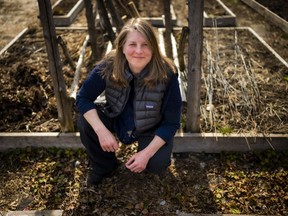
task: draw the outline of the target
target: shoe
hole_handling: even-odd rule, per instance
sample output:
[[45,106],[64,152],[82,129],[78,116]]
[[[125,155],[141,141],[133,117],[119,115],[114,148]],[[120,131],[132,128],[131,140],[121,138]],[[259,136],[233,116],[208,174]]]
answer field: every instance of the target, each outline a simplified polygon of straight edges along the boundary
[[98,174],[92,173],[94,172],[89,172],[87,179],[87,186],[96,186],[100,184],[103,179],[103,176]]
[[120,165],[119,163],[116,163],[114,168],[111,172],[104,174],[103,175],[94,173],[93,170],[90,171],[88,175],[86,183],[87,183],[87,186],[95,186],[99,185],[104,178],[109,177],[114,174],[117,169]]

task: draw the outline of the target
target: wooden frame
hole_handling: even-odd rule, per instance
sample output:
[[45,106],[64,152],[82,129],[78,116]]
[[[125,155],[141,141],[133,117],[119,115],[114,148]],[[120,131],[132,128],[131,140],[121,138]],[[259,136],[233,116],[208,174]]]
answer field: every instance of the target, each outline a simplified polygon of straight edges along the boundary
[[25,28],[13,39],[1,50],[0,51],[0,56],[4,54],[12,45],[24,35],[28,32],[28,28],[27,27]]
[[271,11],[254,0],[240,0],[249,6],[260,14],[267,18],[268,19],[272,22],[277,26],[281,28],[284,32],[288,33],[288,22]]
[[[218,153],[222,151],[238,151],[242,152],[256,150],[274,149],[275,150],[288,150],[288,134],[270,134],[266,135],[260,134],[233,134],[225,135],[218,133],[177,133],[174,140],[175,145],[174,146],[173,152],[177,153],[184,152],[197,152]],[[75,148],[82,148],[79,133],[59,133],[55,132],[49,133],[27,133],[23,132],[19,133],[15,132],[10,133],[0,133],[0,152],[9,148],[21,148],[29,146],[40,147],[46,147]],[[250,28],[238,28],[241,29],[246,29],[252,32],[258,39],[262,43],[288,68],[287,62],[280,56],[254,31]],[[9,47],[20,38],[23,36],[24,32],[9,43]],[[182,28],[174,28],[177,30]]]
[[[69,26],[75,19],[79,12],[83,9],[84,5],[84,0],[78,0],[78,1],[73,7],[67,14],[62,16],[60,15],[53,15],[53,19],[54,19],[55,26]],[[56,8],[63,0],[58,0],[52,7],[52,9]]]
[[[259,134],[235,134],[225,135],[218,133],[176,133],[174,140],[174,146],[173,153],[194,152],[219,153],[225,151],[248,152],[248,151],[272,149],[281,151],[284,150],[288,150],[288,134],[271,134],[267,135]],[[47,147],[70,148],[85,148],[81,143],[79,132],[73,133],[59,133],[55,132],[47,133],[16,133],[0,133],[0,152],[12,148],[22,148],[30,146],[35,147]]]
[[204,10],[204,15],[203,26],[208,27],[221,27],[236,26],[236,15],[220,0],[216,0],[215,2],[220,5],[227,14],[226,16],[210,17]]

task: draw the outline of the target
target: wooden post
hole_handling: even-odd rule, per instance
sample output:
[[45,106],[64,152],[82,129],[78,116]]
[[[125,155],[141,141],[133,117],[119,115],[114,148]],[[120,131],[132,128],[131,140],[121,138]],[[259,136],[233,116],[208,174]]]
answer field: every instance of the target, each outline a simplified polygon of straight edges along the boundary
[[141,17],[141,16],[136,6],[133,1],[130,1],[128,4],[128,6],[131,12],[133,18],[134,17]]
[[62,70],[62,65],[59,52],[57,41],[55,26],[52,14],[52,9],[51,5],[50,0],[38,0],[39,11],[41,23],[42,25],[44,38],[46,46],[49,64],[49,69],[51,77],[52,77],[53,87],[56,99],[58,114],[59,121],[61,125],[62,132],[74,132],[74,127],[72,113],[72,107],[73,101],[67,95],[66,87]]
[[181,35],[179,41],[178,51],[179,67],[180,72],[184,72],[186,68],[185,68],[186,66],[184,60],[184,51],[185,47],[187,44],[187,39],[189,31],[189,28],[187,26],[183,26],[182,28]]
[[85,13],[88,27],[88,31],[90,43],[92,53],[92,57],[91,57],[92,62],[101,58],[101,56],[97,51],[97,37],[96,33],[95,22],[91,0],[84,0],[85,6]]
[[[134,17],[133,16],[133,14],[128,7],[126,7],[122,1],[123,0],[114,0],[117,6],[123,10],[124,12],[125,10],[125,13],[126,19]],[[123,16],[122,19],[124,18]]]
[[187,99],[187,132],[194,132],[192,133],[200,132],[200,102],[201,80],[201,69],[203,34],[203,16],[204,0],[188,0],[188,21],[189,25],[188,44],[188,76]]
[[112,26],[110,22],[106,8],[103,0],[97,0],[98,12],[99,10],[100,19],[104,20],[103,21],[103,24],[106,31],[107,31],[108,35],[109,38],[112,43],[113,44],[115,40],[115,34],[112,28]]
[[67,60],[69,64],[72,69],[72,70],[76,70],[76,67],[74,62],[73,61],[73,60],[70,55],[66,44],[62,37],[60,36],[58,36],[57,39],[58,44],[60,45],[63,51],[64,56],[65,54],[66,60]]
[[167,57],[173,59],[172,45],[171,38],[172,28],[171,17],[171,13],[170,9],[171,5],[171,0],[162,0],[163,2],[164,7],[165,25],[165,48]]
[[114,24],[116,27],[117,32],[120,32],[123,26],[123,21],[120,16],[118,12],[117,12],[113,3],[112,0],[106,0],[107,9],[108,9],[111,15],[112,21],[113,19]]

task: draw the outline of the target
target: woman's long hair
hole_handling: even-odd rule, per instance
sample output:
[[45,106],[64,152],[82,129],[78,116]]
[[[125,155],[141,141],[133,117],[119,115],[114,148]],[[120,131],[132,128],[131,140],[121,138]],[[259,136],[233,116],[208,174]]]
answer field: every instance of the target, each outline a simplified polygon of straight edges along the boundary
[[115,49],[113,50],[104,57],[103,60],[106,66],[102,75],[114,82],[117,86],[122,87],[126,87],[129,85],[126,79],[125,74],[125,69],[127,62],[125,55],[123,53],[123,47],[126,41],[128,33],[134,30],[136,30],[143,35],[152,51],[152,56],[151,60],[148,64],[148,73],[143,80],[143,84],[148,87],[155,86],[158,82],[162,82],[166,80],[168,71],[173,71],[171,72],[176,73],[176,69],[172,61],[160,52],[156,35],[151,24],[143,19],[139,18],[133,18],[128,20],[117,37],[115,41]]

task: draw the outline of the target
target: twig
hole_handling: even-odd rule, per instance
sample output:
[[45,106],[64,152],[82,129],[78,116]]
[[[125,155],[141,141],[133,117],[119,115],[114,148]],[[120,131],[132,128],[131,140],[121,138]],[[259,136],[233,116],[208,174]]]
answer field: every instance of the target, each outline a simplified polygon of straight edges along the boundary
[[[122,0],[115,0],[115,2],[121,9],[125,11],[126,15],[127,16],[131,18],[133,17],[133,15],[131,11],[130,12],[129,8],[126,7],[122,2]],[[122,18],[123,20],[123,17]]]
[[62,37],[60,36],[57,37],[57,42],[59,43],[61,48],[62,48],[64,54],[71,68],[74,70],[76,69],[75,63],[73,61],[70,55],[66,45]]
[[76,70],[75,72],[73,81],[70,88],[70,98],[76,98],[76,94],[78,87],[79,80],[81,69],[82,64],[84,60],[85,53],[89,40],[89,35],[87,35],[83,44],[81,52],[77,63]]
[[245,140],[249,150],[251,150],[251,147],[248,140],[246,136],[244,136]]
[[266,140],[272,149],[275,151],[275,149],[273,145],[272,144],[265,135],[263,132],[263,136],[267,139]]
[[180,38],[179,42],[178,53],[179,65],[179,69],[181,72],[185,70],[186,66],[184,60],[184,48],[187,42],[188,32],[189,34],[189,28],[186,26],[185,25],[182,29]]
[[128,4],[128,5],[133,16],[134,17],[141,17],[141,16],[136,7],[133,1],[130,1]]

